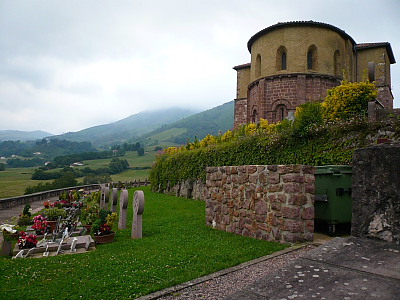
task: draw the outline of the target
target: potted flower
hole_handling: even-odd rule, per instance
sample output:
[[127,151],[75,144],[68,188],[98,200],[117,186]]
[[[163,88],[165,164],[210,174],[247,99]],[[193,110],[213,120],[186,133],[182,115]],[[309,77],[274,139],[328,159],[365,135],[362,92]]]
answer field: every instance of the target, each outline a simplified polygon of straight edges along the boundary
[[53,232],[56,228],[57,220],[60,218],[58,217],[65,218],[66,214],[66,211],[63,209],[55,207],[52,208],[46,209],[43,210],[43,214],[46,216],[48,225],[50,226],[50,231]]
[[79,202],[82,208],[81,211],[81,219],[83,226],[87,229],[87,233],[90,233],[93,224],[99,217],[100,206],[99,201],[100,203],[100,197],[96,197],[99,193],[96,192],[86,197],[83,202]]
[[17,218],[16,222],[18,225],[19,226],[24,226],[31,225],[33,222],[31,216],[30,208],[31,208],[30,204],[28,203],[26,204],[25,205],[23,211],[21,215],[19,215],[18,220]]
[[49,201],[45,201],[43,204],[43,206],[47,209],[51,207],[51,203]]
[[48,225],[47,218],[41,215],[38,215],[33,218],[34,225],[33,223],[32,228],[33,229],[34,229],[38,235],[44,234],[45,231]]
[[21,235],[18,241],[18,245],[20,249],[27,249],[36,247],[37,242],[37,237],[36,235],[28,234],[25,232],[21,232]]
[[1,254],[3,256],[8,256],[12,255],[12,240],[19,235],[18,234],[17,230],[13,228],[16,225],[2,224],[4,225],[0,225],[0,229],[3,236],[3,241],[2,245]]
[[93,235],[96,242],[97,243],[101,244],[102,243],[108,243],[113,241],[115,236],[115,232],[112,229],[114,224],[117,220],[117,215],[115,212],[113,213],[109,211],[104,210],[100,210],[98,217],[98,218],[93,224],[92,231],[93,229]]

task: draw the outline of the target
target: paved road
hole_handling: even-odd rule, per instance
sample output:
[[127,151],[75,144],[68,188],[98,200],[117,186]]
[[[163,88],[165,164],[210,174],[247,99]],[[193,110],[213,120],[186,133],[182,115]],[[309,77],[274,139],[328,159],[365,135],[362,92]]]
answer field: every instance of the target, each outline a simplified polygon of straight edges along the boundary
[[352,300],[357,299],[362,300],[371,299],[400,300],[400,245],[396,244],[367,239],[349,237],[347,238],[336,238],[312,251],[307,255],[268,275],[255,281],[254,283],[226,298],[228,300],[291,299],[319,299],[334,300],[341,299]]

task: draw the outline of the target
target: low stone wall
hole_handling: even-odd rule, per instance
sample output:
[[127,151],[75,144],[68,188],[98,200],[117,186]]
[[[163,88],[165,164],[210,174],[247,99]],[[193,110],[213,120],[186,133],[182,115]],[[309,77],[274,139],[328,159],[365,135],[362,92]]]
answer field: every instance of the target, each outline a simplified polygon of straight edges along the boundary
[[46,191],[32,194],[14,197],[0,199],[0,209],[5,209],[16,206],[37,201],[45,200],[51,197],[57,196],[61,194],[66,191],[79,189],[92,190],[96,189],[100,189],[100,184],[92,184],[90,185],[86,185],[66,188]]
[[356,150],[353,160],[352,195],[353,200],[352,217],[352,235],[365,238],[374,238],[384,240],[388,242],[400,243],[400,143],[382,144],[362,149]]
[[290,242],[312,241],[314,229],[314,200],[315,186],[314,167],[299,165],[251,165],[243,166],[207,167],[206,196],[206,222],[208,226],[212,226],[218,229],[242,235],[271,241]]
[[171,187],[168,185],[167,189],[163,190],[159,189],[159,193],[160,192],[170,195],[192,199],[205,201],[205,197],[206,193],[205,188],[205,183],[200,180],[192,181],[194,180],[186,180]]

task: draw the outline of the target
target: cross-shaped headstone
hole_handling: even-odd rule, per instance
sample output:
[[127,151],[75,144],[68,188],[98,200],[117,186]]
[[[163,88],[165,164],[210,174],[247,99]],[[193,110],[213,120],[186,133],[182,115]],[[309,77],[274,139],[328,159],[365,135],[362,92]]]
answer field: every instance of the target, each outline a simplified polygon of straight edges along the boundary
[[144,211],[144,201],[145,203],[144,195],[143,191],[138,190],[134,194],[134,209],[132,227],[132,231],[131,238],[134,239],[138,239],[142,238],[142,215]]

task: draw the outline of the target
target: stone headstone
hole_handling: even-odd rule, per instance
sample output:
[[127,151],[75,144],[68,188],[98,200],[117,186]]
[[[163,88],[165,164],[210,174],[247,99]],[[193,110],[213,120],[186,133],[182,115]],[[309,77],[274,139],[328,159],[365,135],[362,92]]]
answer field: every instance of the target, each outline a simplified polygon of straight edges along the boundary
[[110,191],[109,187],[105,187],[104,192],[104,207],[101,209],[105,209],[107,210],[109,206],[108,202],[109,204]]
[[118,227],[120,229],[126,229],[126,219],[127,215],[128,199],[128,191],[125,189],[121,191],[120,198],[120,209]]
[[112,191],[112,212],[116,212],[117,211],[118,195],[118,190],[117,188],[113,188]]
[[131,238],[134,239],[138,239],[142,238],[142,215],[144,211],[144,201],[145,203],[144,195],[143,191],[138,190],[134,194],[134,208],[132,226],[132,231]]
[[104,209],[105,205],[105,185],[101,185],[101,191],[100,204],[100,208],[103,209]]

